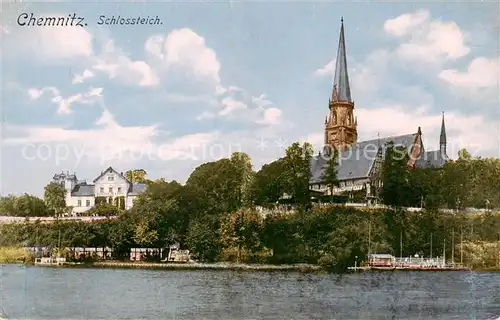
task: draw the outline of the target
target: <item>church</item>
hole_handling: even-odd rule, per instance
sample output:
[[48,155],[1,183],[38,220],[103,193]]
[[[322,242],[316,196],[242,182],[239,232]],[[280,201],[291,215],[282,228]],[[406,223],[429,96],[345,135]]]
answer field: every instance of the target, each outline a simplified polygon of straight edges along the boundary
[[313,193],[330,194],[330,189],[324,182],[324,175],[328,162],[328,151],[334,148],[337,152],[337,177],[339,181],[339,186],[333,189],[333,194],[357,193],[361,194],[365,201],[369,203],[377,201],[378,192],[382,186],[381,177],[381,170],[387,145],[391,143],[395,146],[404,146],[408,151],[409,158],[408,167],[431,168],[441,168],[449,159],[446,153],[446,133],[443,113],[438,151],[426,151],[423,144],[421,128],[403,135],[387,137],[378,137],[372,140],[362,141],[357,141],[357,131],[358,123],[355,114],[355,105],[351,95],[348,73],[344,32],[344,25],[342,19],[332,93],[328,105],[329,111],[324,123],[324,144],[325,148],[312,158],[311,167],[310,189]]

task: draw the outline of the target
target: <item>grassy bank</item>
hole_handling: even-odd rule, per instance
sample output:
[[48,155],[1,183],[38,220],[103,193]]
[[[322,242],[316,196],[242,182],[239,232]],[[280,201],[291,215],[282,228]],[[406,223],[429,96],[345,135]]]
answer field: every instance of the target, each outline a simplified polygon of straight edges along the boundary
[[27,262],[31,260],[31,256],[29,252],[23,248],[21,247],[0,247],[0,263],[23,263]]

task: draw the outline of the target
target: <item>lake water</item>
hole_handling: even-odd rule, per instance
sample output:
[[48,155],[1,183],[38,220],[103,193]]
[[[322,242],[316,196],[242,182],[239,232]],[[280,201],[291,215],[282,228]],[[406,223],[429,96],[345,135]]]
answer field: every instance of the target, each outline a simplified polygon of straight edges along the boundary
[[362,273],[343,275],[285,273],[281,272],[187,271],[107,269],[67,269],[27,267],[18,265],[0,265],[1,292],[0,305],[10,319],[244,319],[443,319],[490,319],[494,316],[500,316],[500,273],[451,272],[408,272]]

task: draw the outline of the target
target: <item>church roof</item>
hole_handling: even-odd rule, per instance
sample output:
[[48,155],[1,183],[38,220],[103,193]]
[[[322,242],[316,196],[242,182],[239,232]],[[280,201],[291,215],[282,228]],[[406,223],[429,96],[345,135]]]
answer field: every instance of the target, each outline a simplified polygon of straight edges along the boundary
[[421,168],[439,168],[443,167],[446,162],[449,161],[449,158],[439,150],[434,150],[436,151],[428,151],[423,154],[417,161],[416,163],[416,167]]
[[[358,142],[345,151],[338,153],[337,177],[339,180],[360,179],[368,176],[378,153],[379,147],[382,149],[382,155],[385,156],[386,145],[391,141],[396,146],[404,146],[410,149],[414,143],[417,133],[382,138]],[[326,156],[320,154],[312,158],[311,165],[311,176],[310,183],[321,183],[323,179],[323,175],[328,161]]]
[[341,101],[352,102],[349,81],[347,65],[346,51],[343,20],[342,18],[341,23],[341,28],[340,33],[338,50],[336,60],[336,65],[334,79],[334,84],[332,96],[332,101]]

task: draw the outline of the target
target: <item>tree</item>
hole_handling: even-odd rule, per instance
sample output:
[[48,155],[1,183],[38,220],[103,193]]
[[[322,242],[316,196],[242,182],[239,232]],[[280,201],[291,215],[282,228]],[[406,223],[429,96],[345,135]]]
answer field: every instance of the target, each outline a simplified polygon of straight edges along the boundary
[[323,175],[323,179],[326,184],[330,189],[330,194],[333,195],[333,192],[334,188],[339,186],[339,181],[337,177],[337,167],[338,163],[337,162],[338,154],[336,149],[332,148],[328,157],[327,167],[326,168]]
[[252,202],[251,195],[251,188],[254,180],[255,174],[252,168],[251,158],[245,153],[240,152],[236,152],[231,155],[231,161],[239,177],[240,181],[239,191],[238,189],[239,206],[243,205],[248,206]]
[[45,186],[44,191],[44,200],[46,204],[49,209],[53,210],[56,217],[60,217],[67,210],[65,198],[66,196],[66,191],[63,186],[54,182],[52,182]]
[[454,162],[446,163],[443,169],[443,199],[449,208],[456,209],[464,208],[470,200],[471,192],[473,185],[473,179],[474,175],[472,161],[466,150],[462,149],[459,153],[463,154]]
[[143,169],[135,169],[133,170],[128,170],[125,175],[125,176],[130,182],[134,182],[145,183],[148,181],[147,176],[147,172]]
[[220,233],[221,241],[225,248],[230,248],[234,246],[238,249],[238,260],[240,260],[240,250],[243,249],[247,250],[251,254],[256,252],[262,248],[260,239],[260,235],[262,227],[262,221],[259,215],[255,210],[247,208],[243,208],[224,217],[224,218],[221,222],[221,226]]
[[42,199],[25,193],[24,195],[20,196],[9,195],[9,196],[0,198],[0,214],[4,214],[12,216],[28,217],[45,216],[50,215],[50,212]]
[[382,197],[384,204],[397,207],[402,206],[408,206],[408,200],[411,196],[411,190],[409,186],[408,171],[406,164],[407,162],[407,149],[403,146],[394,146],[392,142],[386,146],[385,158],[382,167],[382,183],[383,181]]
[[311,175],[310,163],[311,163],[313,149],[311,144],[305,142],[302,146],[297,142],[286,149],[286,154],[284,158],[284,164],[287,169],[286,173],[287,185],[290,189],[287,193],[289,192],[294,200],[298,204],[307,205],[310,203],[309,182]]
[[408,205],[413,207],[438,208],[443,202],[442,192],[443,182],[442,184],[443,172],[441,169],[427,168],[415,168],[408,172],[408,182],[410,190],[409,194],[410,198],[408,198]]
[[0,214],[3,215],[17,216],[17,211],[15,206],[16,196],[12,195],[8,195],[10,196],[0,198]]
[[207,215],[205,216],[201,216],[191,220],[187,231],[186,240],[187,246],[191,253],[199,259],[203,261],[212,262],[216,260],[221,249],[221,245],[219,235],[220,223],[217,215]]
[[282,158],[268,164],[265,164],[255,175],[251,190],[252,200],[255,204],[262,205],[272,203],[276,203],[283,195],[286,192],[290,189],[287,184],[288,182],[286,175],[287,171],[284,159]]
[[228,159],[220,159],[220,160],[203,164],[197,167],[190,175],[186,183],[187,187],[198,192],[198,196],[202,198],[206,208],[206,212],[211,213],[217,213],[230,212],[238,209],[241,205],[240,197],[241,191],[241,174],[236,170],[232,161]]

